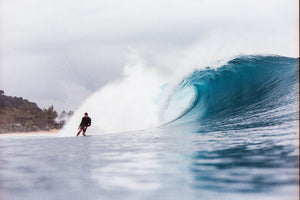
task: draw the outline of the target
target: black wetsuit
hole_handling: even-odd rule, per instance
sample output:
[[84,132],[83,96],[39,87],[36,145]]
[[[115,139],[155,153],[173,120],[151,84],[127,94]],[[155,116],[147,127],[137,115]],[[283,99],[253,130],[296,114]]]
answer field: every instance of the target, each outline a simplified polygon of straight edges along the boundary
[[84,131],[85,133],[87,128],[85,130],[84,127],[88,127],[91,125],[91,118],[89,117],[83,117],[81,122],[80,125],[81,129],[83,129],[83,133]]

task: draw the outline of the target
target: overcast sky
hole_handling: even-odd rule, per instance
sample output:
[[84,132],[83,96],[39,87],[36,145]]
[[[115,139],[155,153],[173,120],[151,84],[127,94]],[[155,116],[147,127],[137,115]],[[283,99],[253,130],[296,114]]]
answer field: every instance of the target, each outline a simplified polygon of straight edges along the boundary
[[279,53],[289,56],[297,56],[298,38],[298,0],[246,0],[242,1],[226,0],[181,0],[162,0],[158,1],[130,0],[57,0],[1,0],[1,14],[0,45],[1,49],[0,86],[8,95],[23,97],[37,103],[42,107],[53,105],[58,111],[67,110],[76,110],[85,99],[94,92],[109,82],[119,79],[122,75],[122,71],[127,61],[126,57],[132,48],[139,51],[150,67],[170,70],[176,56],[201,53],[197,52],[196,43],[200,46],[206,41],[212,40],[210,35],[219,35],[222,41],[213,41],[217,43],[228,39],[225,49],[229,49],[234,41],[244,42],[249,39],[248,44],[255,45],[251,40],[252,36],[259,37],[263,42],[268,41],[270,45],[266,45],[265,53]]

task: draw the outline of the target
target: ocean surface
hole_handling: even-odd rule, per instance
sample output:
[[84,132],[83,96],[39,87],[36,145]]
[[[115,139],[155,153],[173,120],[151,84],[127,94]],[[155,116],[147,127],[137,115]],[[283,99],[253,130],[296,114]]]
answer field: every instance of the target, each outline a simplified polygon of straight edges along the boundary
[[[217,68],[208,68],[193,71],[180,82],[166,103],[160,115],[161,122],[160,126],[140,131],[109,133],[98,132],[87,137],[27,136],[1,137],[0,156],[0,169],[1,199],[15,200],[24,199],[71,199],[188,199],[253,199],[257,200],[276,199],[299,199],[299,98],[298,94],[299,88],[299,59],[276,56],[240,56]],[[76,131],[68,133],[75,136]]]

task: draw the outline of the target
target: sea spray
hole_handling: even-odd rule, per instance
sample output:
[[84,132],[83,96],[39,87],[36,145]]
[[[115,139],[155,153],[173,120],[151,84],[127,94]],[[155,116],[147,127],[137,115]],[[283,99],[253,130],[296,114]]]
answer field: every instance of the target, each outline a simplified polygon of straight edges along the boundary
[[132,54],[129,59],[128,63],[124,68],[123,79],[109,84],[102,88],[87,99],[83,104],[76,112],[64,129],[60,133],[61,136],[71,136],[75,134],[77,127],[84,112],[88,112],[92,120],[92,125],[87,132],[90,134],[113,133],[131,131],[154,127],[158,125],[158,115],[159,105],[156,100],[161,92],[160,86],[163,84],[163,80],[153,69],[145,67],[143,62],[134,54]]

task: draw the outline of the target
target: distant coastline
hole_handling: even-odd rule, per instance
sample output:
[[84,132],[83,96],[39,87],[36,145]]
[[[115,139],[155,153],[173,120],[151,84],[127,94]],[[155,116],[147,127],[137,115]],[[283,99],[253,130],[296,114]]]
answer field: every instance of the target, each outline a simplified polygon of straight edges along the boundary
[[[0,135],[9,133],[12,134],[28,134],[46,132],[52,133],[56,132],[63,127],[66,121],[70,117],[73,115],[73,111],[68,111],[70,112],[63,111],[59,116],[56,110],[55,112],[53,105],[48,108],[39,108],[37,104],[21,97],[14,97],[5,95],[3,90],[0,90]],[[57,131],[52,131],[56,129]]]

